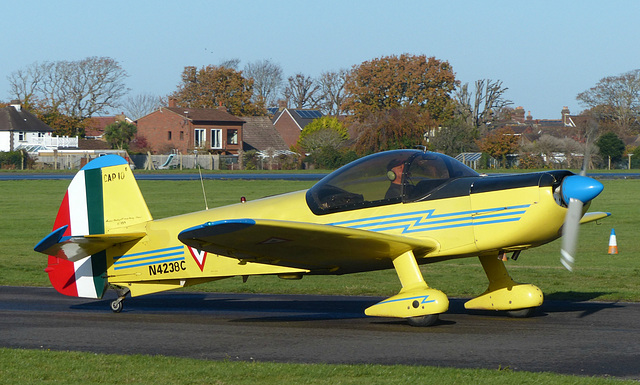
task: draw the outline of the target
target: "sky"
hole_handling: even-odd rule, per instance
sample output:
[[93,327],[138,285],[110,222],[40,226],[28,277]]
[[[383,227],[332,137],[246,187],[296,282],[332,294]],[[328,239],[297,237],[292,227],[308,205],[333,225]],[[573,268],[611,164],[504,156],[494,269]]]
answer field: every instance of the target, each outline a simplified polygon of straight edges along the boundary
[[504,97],[514,102],[513,107],[521,106],[536,119],[559,119],[564,105],[575,115],[586,108],[576,100],[576,95],[596,85],[600,79],[640,68],[640,50],[636,44],[640,34],[640,1],[603,1],[580,0],[572,1],[458,1],[454,0],[388,1],[303,1],[253,1],[241,0],[213,1],[184,0],[164,1],[129,0],[90,1],[70,0],[0,0],[3,17],[0,26],[0,102],[12,100],[7,76],[36,62],[81,59],[94,56],[114,58],[128,72],[126,83],[131,95],[146,94],[165,96],[176,90],[184,67],[214,65],[229,59],[240,59],[240,70],[248,63],[268,59],[282,67],[285,78],[300,73],[315,77],[326,71],[335,71],[388,55],[410,54],[431,56],[450,63],[459,82],[472,84],[479,79],[501,80],[508,89]]

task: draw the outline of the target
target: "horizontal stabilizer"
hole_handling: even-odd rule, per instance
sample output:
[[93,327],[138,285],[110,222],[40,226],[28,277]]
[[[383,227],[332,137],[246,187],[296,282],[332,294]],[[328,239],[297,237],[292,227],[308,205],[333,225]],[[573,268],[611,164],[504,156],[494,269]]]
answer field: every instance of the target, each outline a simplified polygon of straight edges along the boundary
[[109,234],[76,236],[65,236],[68,226],[67,224],[54,231],[44,238],[35,246],[34,250],[41,253],[74,262],[91,255],[93,255],[114,245],[117,244],[140,239],[146,235],[145,233]]
[[611,213],[605,212],[588,212],[582,216],[579,223],[582,224],[588,223],[594,221],[605,218],[611,215]]
[[329,225],[275,220],[253,219],[236,219],[210,222],[182,231],[178,236],[181,242],[194,248],[247,261],[309,269],[325,269],[347,271],[353,266],[368,263],[372,265],[379,263],[390,263],[391,259],[409,250],[414,250],[415,254],[423,257],[439,248],[439,243],[432,239],[414,239],[401,236],[350,228]]

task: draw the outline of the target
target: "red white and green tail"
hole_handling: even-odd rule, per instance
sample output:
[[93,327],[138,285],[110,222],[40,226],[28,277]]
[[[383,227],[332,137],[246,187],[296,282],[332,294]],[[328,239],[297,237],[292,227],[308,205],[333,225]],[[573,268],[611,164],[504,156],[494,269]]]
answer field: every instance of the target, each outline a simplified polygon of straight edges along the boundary
[[50,281],[57,291],[65,295],[88,298],[101,298],[109,284],[106,275],[107,267],[107,249],[114,244],[136,240],[145,236],[144,232],[132,232],[131,228],[152,219],[132,173],[126,160],[116,155],[108,155],[93,160],[80,170],[73,179],[65,195],[54,224],[54,231],[36,245],[35,250],[49,255],[48,265],[45,270],[49,275]]

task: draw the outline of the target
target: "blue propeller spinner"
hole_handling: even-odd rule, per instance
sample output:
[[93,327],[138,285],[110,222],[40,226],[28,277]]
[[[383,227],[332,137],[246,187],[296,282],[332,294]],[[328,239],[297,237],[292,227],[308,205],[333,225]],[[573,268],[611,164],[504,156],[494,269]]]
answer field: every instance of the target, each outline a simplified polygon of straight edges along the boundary
[[562,183],[562,196],[565,203],[569,205],[571,199],[576,199],[580,201],[584,204],[590,201],[600,194],[603,190],[603,184],[596,180],[585,176],[577,175],[572,175],[565,178]]

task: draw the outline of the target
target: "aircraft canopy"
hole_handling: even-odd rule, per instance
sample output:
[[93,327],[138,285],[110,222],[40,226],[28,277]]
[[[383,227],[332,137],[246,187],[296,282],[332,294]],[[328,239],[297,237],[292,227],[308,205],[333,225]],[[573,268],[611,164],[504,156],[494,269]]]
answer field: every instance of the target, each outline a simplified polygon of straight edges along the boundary
[[343,167],[325,177],[307,192],[307,202],[311,210],[317,215],[396,203],[416,201],[434,189],[450,180],[465,177],[479,177],[478,173],[457,160],[443,154],[413,150],[396,150],[370,155]]

